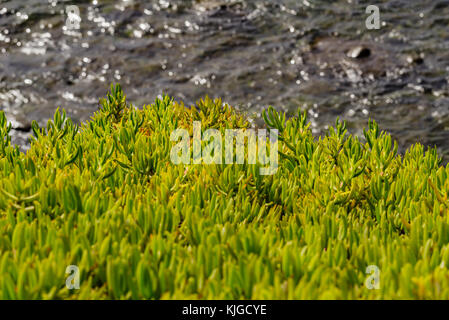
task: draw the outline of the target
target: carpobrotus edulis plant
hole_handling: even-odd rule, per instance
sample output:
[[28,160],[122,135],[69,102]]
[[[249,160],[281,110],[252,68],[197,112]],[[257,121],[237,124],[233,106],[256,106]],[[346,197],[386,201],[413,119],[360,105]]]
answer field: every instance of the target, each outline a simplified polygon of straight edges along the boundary
[[[279,131],[279,161],[277,171],[271,175],[259,175],[260,164],[175,164],[170,161],[170,150],[176,142],[170,141],[170,133],[179,128],[192,132],[192,122],[201,121],[202,129],[250,128],[246,118],[218,100],[203,99],[195,107],[187,108],[166,96],[141,110],[128,105],[119,85],[113,88],[91,119],[78,127],[59,110],[43,129],[33,122],[33,136],[30,149],[24,154],[11,145],[6,117],[0,112],[0,299],[332,299],[449,298],[449,231],[448,168],[441,166],[435,149],[424,150],[423,145],[415,144],[402,156],[398,154],[396,143],[372,121],[364,134],[366,142],[348,134],[344,123],[339,122],[322,138],[314,139],[304,114],[288,119],[271,108],[263,114],[267,127]],[[76,266],[79,289],[67,287],[67,266]]]

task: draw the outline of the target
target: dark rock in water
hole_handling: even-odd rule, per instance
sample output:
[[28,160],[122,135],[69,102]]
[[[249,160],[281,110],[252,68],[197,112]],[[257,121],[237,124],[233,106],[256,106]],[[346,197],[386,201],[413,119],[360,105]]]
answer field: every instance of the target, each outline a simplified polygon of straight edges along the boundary
[[20,132],[30,132],[31,130],[31,124],[28,120],[24,115],[10,115],[9,117],[11,125],[12,130]]
[[417,58],[416,58],[414,62],[417,64],[421,64],[425,62],[424,61],[423,58],[419,57]]
[[415,64],[420,65],[424,63],[424,60],[422,56],[420,55],[407,55],[406,59],[409,64]]
[[348,57],[356,59],[361,59],[369,57],[371,54],[371,50],[368,48],[360,46],[356,46],[348,51],[347,54]]
[[326,68],[331,69],[333,73],[356,82],[365,80],[369,81],[369,77],[378,79],[386,77],[388,72],[390,76],[396,71],[399,75],[399,71],[407,62],[399,58],[391,46],[374,42],[351,40],[347,40],[335,37],[323,37],[321,38],[316,38],[311,46],[311,52],[303,57],[310,64],[317,64],[321,69]]
[[12,129],[16,131],[25,132],[30,132],[31,130],[31,124],[29,123],[21,123],[17,126],[13,126]]

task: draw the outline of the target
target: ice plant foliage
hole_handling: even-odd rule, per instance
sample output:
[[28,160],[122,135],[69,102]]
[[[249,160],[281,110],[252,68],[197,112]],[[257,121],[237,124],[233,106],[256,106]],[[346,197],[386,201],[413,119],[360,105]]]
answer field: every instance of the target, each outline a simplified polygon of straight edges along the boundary
[[[203,135],[201,132],[201,121],[193,121],[193,160],[190,162],[190,137],[189,132],[185,129],[177,129],[170,134],[170,141],[176,141],[181,136],[181,141],[176,144],[171,150],[170,157],[172,162],[176,164],[182,163],[187,164],[191,163],[196,164],[212,164],[210,163],[219,164],[223,163],[230,164],[243,164],[245,160],[245,145],[247,146],[247,160],[249,164],[256,164],[257,159],[261,165],[269,164],[268,168],[262,167],[259,170],[261,175],[275,174],[278,166],[278,130],[274,129],[270,130],[270,149],[268,157],[266,147],[267,141],[266,134],[266,130],[262,129],[258,131],[258,138],[256,142],[256,132],[252,129],[225,129],[225,133],[224,140],[218,129],[208,129]],[[234,163],[234,140],[236,143],[236,160]],[[201,144],[203,141],[210,142],[203,149]],[[223,158],[223,145],[225,155]],[[247,144],[244,142],[247,137]]]
[[[174,164],[170,158],[170,152],[177,143],[169,138],[175,129],[184,129],[193,137],[193,122],[200,122],[202,132],[214,128],[224,137],[226,129],[250,129],[249,122],[229,106],[208,97],[189,109],[166,96],[139,110],[128,104],[120,86],[115,86],[101,103],[101,107],[89,121],[78,126],[58,110],[44,128],[33,122],[32,148],[25,154],[11,144],[8,125],[4,114],[0,112],[0,299],[185,299],[302,299],[335,298],[341,299],[416,298],[449,299],[449,193],[448,168],[441,166],[435,149],[426,150],[417,143],[401,156],[390,136],[371,121],[362,141],[348,134],[344,123],[339,122],[323,137],[314,139],[304,114],[289,119],[272,108],[263,113],[267,128],[278,130],[278,170],[272,175],[260,175],[261,162],[226,163]],[[380,278],[374,290],[366,287],[368,266],[377,266]],[[76,266],[79,271],[74,289],[66,288],[67,266]],[[267,137],[266,146],[268,155],[272,144]]]

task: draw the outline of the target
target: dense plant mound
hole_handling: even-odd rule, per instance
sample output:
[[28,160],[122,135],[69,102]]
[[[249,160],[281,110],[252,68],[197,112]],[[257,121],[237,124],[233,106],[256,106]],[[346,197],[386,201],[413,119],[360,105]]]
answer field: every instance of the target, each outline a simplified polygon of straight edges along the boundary
[[[279,130],[279,168],[274,175],[260,176],[257,164],[174,165],[170,160],[170,133],[177,128],[192,130],[192,121],[201,121],[203,128],[249,128],[249,121],[219,100],[204,99],[194,108],[187,108],[166,97],[140,110],[128,105],[119,85],[108,95],[90,121],[78,127],[58,111],[43,129],[33,122],[34,137],[29,151],[24,154],[10,144],[9,131],[4,114],[0,113],[0,299],[70,298],[75,299],[109,298],[132,299],[211,298],[222,299],[411,298],[434,298],[449,299],[449,262],[448,169],[441,166],[435,148],[425,152],[421,145],[415,145],[401,158],[389,134],[380,131],[372,121],[365,133],[366,144],[347,134],[344,124],[337,122],[325,137],[314,140],[304,115],[288,119],[271,109],[264,113],[267,126]],[[78,265],[80,273],[80,290],[66,288],[66,268],[70,265]],[[375,264],[380,270],[379,290],[368,290],[366,268]]]

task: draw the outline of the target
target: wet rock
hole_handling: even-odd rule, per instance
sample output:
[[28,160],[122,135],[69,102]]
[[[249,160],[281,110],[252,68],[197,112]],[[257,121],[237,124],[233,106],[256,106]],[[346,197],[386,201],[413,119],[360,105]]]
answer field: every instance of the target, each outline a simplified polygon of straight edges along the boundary
[[16,131],[25,132],[30,132],[31,130],[31,123],[27,122],[25,122],[11,121],[12,125],[12,129]]
[[12,130],[20,132],[30,132],[31,130],[31,122],[27,119],[25,115],[17,115],[11,114],[7,112],[6,115],[8,120],[11,124],[11,126]]
[[371,55],[371,51],[369,48],[361,46],[357,46],[353,48],[352,48],[347,52],[347,56],[350,58],[357,59],[361,59],[369,57]]
[[322,37],[315,40],[311,47],[310,53],[305,54],[305,58],[309,64],[317,64],[321,70],[331,70],[332,73],[348,79],[352,82],[367,81],[371,81],[375,79],[383,78],[398,74],[400,77],[400,70],[407,64],[404,60],[399,58],[392,47],[384,44],[380,44],[373,41],[369,42],[368,41],[348,40],[336,37]]
[[413,61],[417,64],[421,64],[424,63],[424,59],[420,57],[417,58]]
[[406,60],[408,64],[412,65],[413,64],[420,65],[424,63],[424,60],[422,55],[416,55],[410,54],[406,56]]

